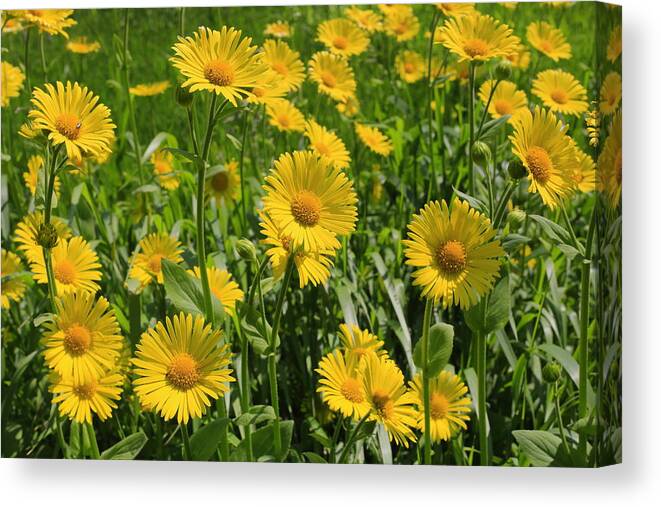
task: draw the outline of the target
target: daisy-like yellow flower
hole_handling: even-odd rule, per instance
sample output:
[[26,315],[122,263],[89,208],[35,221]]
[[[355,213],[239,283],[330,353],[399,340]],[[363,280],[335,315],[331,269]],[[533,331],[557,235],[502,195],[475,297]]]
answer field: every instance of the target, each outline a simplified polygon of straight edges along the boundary
[[251,89],[258,83],[260,75],[264,72],[264,67],[260,62],[256,46],[251,46],[252,39],[248,37],[242,38],[240,30],[223,26],[220,31],[200,27],[193,37],[179,37],[173,48],[176,55],[170,58],[171,63],[187,78],[182,84],[182,88],[189,88],[190,92],[207,91],[221,95],[233,105],[237,106],[237,100],[251,96]]
[[308,65],[308,70],[310,77],[318,86],[321,92],[328,95],[336,101],[343,101],[354,95],[356,90],[356,83],[353,71],[346,60],[339,55],[335,55],[329,52],[317,52],[312,57]]
[[20,10],[12,11],[12,15],[25,21],[27,24],[37,26],[39,31],[47,33],[51,35],[61,35],[68,39],[68,35],[64,30],[78,23],[70,17],[74,11],[66,9],[45,9],[43,10]]
[[150,284],[154,279],[158,284],[163,284],[162,260],[165,259],[177,264],[182,262],[181,254],[183,250],[180,242],[173,237],[166,233],[153,233],[144,237],[138,244],[138,251],[134,256],[129,273],[128,278],[138,280],[143,288]]
[[439,3],[435,5],[445,16],[456,17],[460,17],[468,15],[472,15],[477,13],[474,3],[451,3]]
[[597,164],[598,175],[603,192],[610,207],[614,209],[618,207],[621,199],[622,185],[622,116],[620,110],[614,116],[609,134],[605,141],[603,149],[598,159]]
[[260,76],[260,80],[252,90],[252,96],[248,98],[248,103],[270,105],[285,97],[288,91],[288,86],[286,80],[279,74],[272,70],[268,70]]
[[282,132],[303,132],[305,129],[305,120],[304,116],[298,108],[291,102],[285,99],[271,102],[265,109],[269,117],[269,124],[275,127]]
[[0,278],[9,277],[5,280],[3,279],[0,287],[1,291],[1,307],[7,310],[10,306],[10,301],[20,302],[27,288],[25,281],[15,275],[20,272],[24,271],[23,265],[18,255],[2,248],[1,253]]
[[424,77],[426,73],[425,59],[418,52],[407,50],[405,50],[397,54],[395,61],[395,65],[402,80],[408,83],[413,83],[418,81]]
[[161,187],[167,190],[174,190],[179,187],[180,183],[174,164],[174,155],[169,151],[161,149],[158,149],[154,151],[150,157],[150,162],[154,167],[153,173],[156,177],[158,182]]
[[317,40],[325,45],[331,53],[347,57],[363,53],[369,45],[369,38],[364,31],[351,21],[346,19],[339,18],[322,22],[318,27],[317,32]]
[[529,67],[531,59],[531,54],[527,47],[523,44],[519,44],[515,52],[505,56],[506,59],[511,63],[512,67],[521,69],[525,70]]
[[[523,110],[527,109],[527,98],[525,92],[518,90],[516,84],[510,81],[503,80],[497,84],[489,105],[488,111],[493,118],[498,118],[505,115],[511,115],[509,122],[513,122],[516,116]],[[493,87],[496,81],[492,80],[488,80],[483,83],[479,90],[479,98],[486,106]]]
[[16,33],[26,29],[21,19],[16,17],[9,17],[8,12],[14,15],[12,11],[2,11],[0,18],[2,25],[2,33]]
[[340,324],[340,339],[343,351],[347,354],[347,357],[351,357],[355,359],[356,363],[367,354],[374,353],[380,356],[387,356],[387,352],[384,348],[384,342],[377,336],[371,333],[367,330],[363,330],[358,326],[354,324],[350,325],[344,324]]
[[[430,429],[431,438],[434,443],[449,440],[461,429],[467,430],[466,421],[470,420],[471,400],[467,395],[468,389],[458,376],[446,371],[441,371],[439,375],[430,380]],[[421,374],[417,374],[411,385],[417,399],[416,403],[418,407],[417,418],[417,426],[423,433],[425,428],[424,407],[424,399]]]
[[[221,303],[224,311],[231,316],[235,313],[236,302],[243,299],[244,294],[237,283],[233,280],[231,275],[227,270],[214,267],[207,267],[207,273],[210,289],[213,294]],[[196,278],[200,279],[200,269],[196,266],[191,272],[189,269],[189,273],[193,274]]]
[[[35,195],[39,181],[39,175],[44,165],[44,161],[42,155],[34,155],[29,158],[27,163],[28,169],[22,176],[27,187],[32,195]],[[59,177],[56,175],[54,182],[54,191],[56,196],[59,196],[60,182]]]
[[289,23],[282,21],[277,21],[267,25],[264,31],[264,35],[271,36],[278,38],[290,38],[293,34],[293,29]]
[[391,441],[394,440],[398,444],[408,448],[409,441],[415,441],[416,437],[412,429],[416,426],[415,396],[411,391],[407,390],[402,373],[395,363],[386,357],[368,353],[363,360],[362,381],[365,394],[370,407],[371,419],[383,424]]
[[11,98],[18,97],[23,86],[25,76],[19,68],[3,60],[1,64],[0,102],[1,107],[7,107]]
[[332,248],[317,252],[306,251],[302,249],[293,249],[292,237],[283,233],[282,231],[265,212],[259,211],[261,232],[266,237],[261,242],[270,246],[266,253],[268,257],[276,280],[282,277],[285,271],[289,256],[294,254],[294,262],[299,278],[299,287],[303,289],[309,282],[315,286],[326,283],[329,278],[335,252]]
[[279,76],[287,91],[295,91],[300,87],[305,78],[305,72],[304,65],[300,58],[300,52],[292,50],[286,42],[278,40],[266,40],[263,46],[263,51],[260,55],[262,62]]
[[323,400],[333,412],[339,412],[346,417],[361,419],[370,411],[370,405],[367,401],[362,381],[358,360],[354,357],[344,355],[338,349],[322,358],[316,371],[320,375],[319,386],[316,391],[321,393]]
[[77,384],[96,379],[102,376],[113,368],[123,346],[123,338],[113,310],[107,300],[103,297],[96,298],[94,294],[83,292],[70,292],[56,299],[56,314],[53,320],[45,324],[46,330],[41,342],[44,347],[44,358],[48,366],[64,378],[71,379]]
[[110,151],[110,146],[114,138],[113,130],[115,126],[110,119],[110,110],[104,105],[98,102],[99,97],[94,95],[87,87],[81,87],[76,81],[73,85],[68,81],[65,88],[64,83],[58,81],[55,86],[49,83],[45,84],[45,91],[39,88],[34,88],[32,102],[34,107],[28,114],[34,128],[41,129],[47,131],[49,140],[55,145],[64,144],[69,159],[80,159],[88,155],[98,155],[105,151]]
[[372,127],[358,123],[355,123],[355,131],[362,142],[372,151],[382,156],[388,156],[391,152],[393,148],[392,141],[377,128],[376,127]]
[[[44,217],[42,211],[36,211],[25,216],[17,226],[16,232],[14,240],[18,244],[17,249],[23,252],[30,264],[37,262],[43,259],[43,251],[37,240],[39,230],[44,221]],[[71,237],[71,231],[65,221],[58,217],[51,217],[51,223],[55,229],[58,237],[58,241],[67,239]]]
[[67,50],[73,53],[80,54],[87,54],[97,52],[101,49],[100,43],[96,41],[88,41],[86,37],[82,36],[74,39],[71,39],[66,45]]
[[609,40],[606,51],[607,59],[612,62],[615,62],[622,53],[622,27],[619,25],[612,29],[611,34],[610,32]]
[[422,295],[435,301],[440,301],[444,307],[459,305],[462,310],[469,308],[478,302],[481,296],[489,292],[499,275],[500,258],[504,253],[499,241],[495,239],[496,232],[493,228],[489,219],[471,207],[467,202],[455,199],[450,210],[445,200],[428,202],[418,215],[414,215],[408,226],[409,231],[407,240],[402,240],[405,246],[406,264],[418,268],[413,272],[414,284],[422,286]]
[[460,61],[485,61],[499,57],[505,57],[516,52],[521,40],[512,34],[512,29],[488,15],[483,15],[477,14],[447,19],[440,31],[440,42],[453,53],[457,55]]
[[310,143],[310,149],[318,155],[326,158],[338,169],[344,169],[348,167],[351,161],[349,153],[343,141],[332,131],[320,125],[312,119],[305,123],[305,135],[308,139]]
[[554,61],[571,58],[572,54],[570,45],[566,40],[563,32],[545,21],[531,23],[527,28],[527,39],[530,45],[550,58]]
[[571,172],[576,162],[575,153],[569,137],[565,135],[562,123],[550,111],[540,108],[535,108],[534,114],[529,111],[523,111],[514,123],[514,132],[510,137],[513,152],[521,161],[528,171],[528,178],[530,182],[529,191],[534,193],[538,192],[546,205],[553,209],[566,197],[570,194],[573,188],[573,183],[571,179]]
[[354,230],[357,219],[356,196],[352,183],[343,172],[334,167],[328,160],[308,151],[296,151],[292,153],[283,153],[275,163],[274,167],[266,178],[266,183],[263,187],[267,194],[263,199],[265,210],[285,236],[291,237],[294,248],[302,247],[307,251],[322,252],[327,250],[341,248],[337,236],[347,235]]
[[377,13],[369,9],[363,9],[356,6],[349,6],[344,11],[345,16],[355,23],[360,28],[369,33],[380,32],[383,28],[383,21],[381,16]]
[[[55,247],[51,249],[51,260],[56,287],[56,294],[62,295],[77,291],[96,293],[100,288],[97,282],[101,279],[101,267],[98,256],[85,240],[79,236],[75,236],[68,240],[60,239]],[[43,253],[40,258],[35,260],[31,265],[35,280],[41,284],[48,284],[48,280]]]
[[389,35],[396,38],[397,42],[404,42],[415,38],[419,32],[420,28],[420,23],[418,18],[414,15],[413,11],[409,5],[398,4],[396,9],[385,11],[384,28],[385,32]]
[[587,92],[583,86],[578,82],[572,74],[561,70],[553,70],[549,69],[539,73],[533,83],[532,92],[540,98],[546,107],[554,111],[569,115],[578,116],[588,110],[587,96]]
[[605,115],[613,114],[619,107],[622,97],[622,79],[619,73],[612,71],[607,75],[602,84],[600,91],[600,112]]
[[576,163],[571,173],[571,177],[575,185],[579,192],[588,193],[594,191],[596,187],[596,168],[594,160],[577,146],[573,140],[571,141],[575,151]]
[[360,103],[358,99],[354,94],[337,103],[335,108],[343,115],[350,118],[358,114],[360,110]]
[[54,396],[51,403],[58,404],[59,415],[66,416],[70,419],[79,423],[92,423],[94,413],[103,421],[111,417],[113,409],[117,408],[116,401],[120,398],[123,387],[123,376],[117,373],[111,373],[100,378],[81,381],[77,381],[72,378],[57,377],[50,389]]
[[221,203],[234,201],[239,197],[240,184],[239,165],[236,160],[230,160],[224,166],[224,170],[219,171],[208,177],[206,187],[210,195],[215,199],[217,206],[221,206]]
[[189,419],[202,417],[211,403],[210,399],[217,399],[230,390],[225,384],[234,380],[230,366],[231,354],[227,345],[221,345],[222,331],[212,329],[210,325],[205,325],[203,317],[181,313],[171,318],[166,318],[165,326],[161,321],[141,335],[135,356],[132,360],[137,378],[134,382],[134,388],[144,409],[157,411],[166,421],[176,416],[178,423],[188,423]]
[[150,83],[137,84],[136,86],[129,88],[129,93],[135,96],[145,97],[146,96],[153,96],[161,94],[171,86],[171,83],[166,80],[165,81],[161,81]]

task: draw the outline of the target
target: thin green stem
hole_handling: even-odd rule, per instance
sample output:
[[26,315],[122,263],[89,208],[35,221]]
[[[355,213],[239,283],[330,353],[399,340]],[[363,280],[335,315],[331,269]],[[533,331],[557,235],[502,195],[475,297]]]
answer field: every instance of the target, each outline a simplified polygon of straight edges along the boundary
[[[235,312],[232,317],[236,332],[238,336],[241,347],[241,367],[240,390],[240,400],[242,413],[247,413],[250,407],[251,401],[250,390],[249,351],[249,343],[246,336],[242,331],[238,316]],[[245,425],[245,437],[247,448],[247,461],[252,463],[253,459],[252,436],[252,425]]]
[[469,185],[469,194],[473,196],[475,195],[475,180],[473,158],[473,151],[475,138],[474,119],[474,96],[475,74],[475,64],[472,60],[469,65],[469,88],[468,111],[469,133],[468,169]]
[[84,427],[86,429],[90,446],[91,455],[92,459],[100,459],[100,454],[96,437],[95,431],[92,423],[86,423]]
[[430,383],[428,363],[429,359],[429,337],[433,304],[433,299],[427,299],[423,321],[422,338],[422,377],[423,389],[424,411],[424,463],[427,465],[431,464],[431,449],[432,445],[431,438],[430,391]]
[[[49,232],[51,222],[52,202],[54,191],[55,180],[57,173],[57,164],[58,156],[62,145],[58,145],[50,155],[49,166],[48,172],[46,176],[45,203],[44,218],[44,230]],[[51,248],[44,247],[43,251],[47,277],[49,298],[52,311],[56,313],[56,283],[53,271],[51,255]]]
[[492,88],[491,88],[489,96],[484,108],[481,118],[476,137],[479,139],[482,133],[482,131],[486,118],[489,106],[495,93],[497,87],[501,80],[497,80]]
[[330,453],[330,462],[335,464],[336,460],[336,451],[337,441],[339,437],[339,434],[343,425],[344,418],[341,412],[338,415],[338,420],[336,423],[331,442]]
[[354,427],[349,436],[341,454],[339,462],[341,464],[345,463],[349,453],[354,443],[356,437],[364,423],[368,419],[371,414],[372,413],[368,411],[360,420]]
[[497,206],[496,205],[496,210],[493,216],[493,220],[494,228],[497,229],[499,228],[504,218],[506,209],[507,209],[507,204],[516,188],[516,180],[510,180]]
[[245,234],[246,230],[246,224],[247,216],[246,212],[245,189],[244,166],[244,156],[246,140],[249,109],[246,108],[243,114],[242,131],[242,137],[239,163],[240,179],[241,207],[241,217],[242,234]]
[[[477,366],[478,388],[478,411],[479,429],[480,451],[480,462],[482,466],[486,466],[490,464],[488,442],[488,427],[486,405],[486,335],[481,331],[477,331]],[[486,300],[484,299],[480,302],[483,322],[486,312]]]
[[580,242],[578,240],[576,235],[571,221],[568,215],[565,207],[563,202],[561,202],[560,205],[561,212],[570,234],[572,242],[574,247],[580,250],[581,248]]
[[566,454],[569,456],[570,454],[570,449],[566,437],[562,420],[557,381],[553,385],[552,395],[554,399],[554,404],[556,416],[556,421]]
[[29,50],[29,46],[30,36],[32,29],[27,27],[24,42],[25,40],[24,51],[24,60],[26,80],[27,89],[30,94],[32,92],[31,81],[30,63]]
[[47,64],[46,63],[44,44],[44,35],[42,32],[40,35],[40,50],[41,60],[42,70],[44,78],[44,82],[48,82]]
[[434,85],[434,80],[432,76],[432,61],[434,38],[439,18],[439,13],[437,9],[434,9],[434,13],[431,25],[427,59],[427,95],[428,101],[427,105],[428,135],[428,143],[431,171],[431,175],[428,190],[428,201],[431,197],[432,189],[436,187],[436,169],[434,149],[433,118],[432,109],[431,105]]
[[183,456],[184,460],[191,461],[193,460],[191,451],[189,434],[188,430],[187,423],[180,423],[180,429],[182,437],[183,445]]
[[185,9],[186,8],[182,7],[179,10],[179,34],[183,36],[185,32]]

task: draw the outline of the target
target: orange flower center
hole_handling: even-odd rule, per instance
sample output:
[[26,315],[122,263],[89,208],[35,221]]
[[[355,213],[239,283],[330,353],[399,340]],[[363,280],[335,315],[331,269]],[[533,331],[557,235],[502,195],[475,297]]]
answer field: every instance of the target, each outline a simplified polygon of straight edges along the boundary
[[342,385],[340,390],[343,396],[348,400],[354,403],[360,403],[364,401],[364,399],[361,388],[360,383],[356,379],[348,376]]
[[157,253],[150,256],[147,262],[147,266],[149,270],[155,273],[159,273],[161,270],[162,260],[164,256],[161,254]]
[[274,71],[283,76],[285,76],[289,73],[289,69],[288,68],[284,63],[280,62],[274,62],[271,67]]
[[542,51],[548,53],[552,51],[553,49],[553,45],[550,41],[546,40],[542,40],[539,45]]
[[345,50],[348,46],[348,40],[343,36],[337,36],[333,39],[332,43],[334,47],[341,50]]
[[76,115],[69,113],[63,113],[56,118],[55,124],[56,128],[60,134],[71,140],[75,140],[79,137],[81,126],[80,120]]
[[199,379],[198,365],[194,358],[188,353],[183,352],[174,356],[166,374],[166,378],[171,385],[180,390],[188,390],[195,386]]
[[405,73],[409,74],[414,72],[415,71],[415,67],[412,63],[408,62],[407,61],[404,65],[404,69]]
[[325,71],[321,73],[321,78],[324,85],[330,88],[334,88],[335,87],[337,83],[337,79],[336,78],[332,73],[328,71]]
[[162,161],[157,161],[154,165],[155,171],[160,174],[167,174],[172,172],[171,166],[166,162]]
[[463,271],[467,264],[467,258],[465,246],[461,241],[451,240],[442,244],[438,249],[436,253],[436,260],[440,268],[447,274],[457,274]]
[[376,389],[372,395],[372,401],[375,408],[379,416],[385,420],[390,419],[394,412],[394,404],[387,393],[380,389]]
[[431,417],[436,420],[446,418],[449,410],[449,403],[447,399],[443,394],[439,393],[432,393],[430,403],[430,407]]
[[489,48],[487,43],[481,39],[477,38],[468,40],[464,44],[464,50],[469,56],[473,58],[477,56],[484,56],[488,52]]
[[96,381],[92,380],[82,385],[76,385],[73,389],[75,395],[79,398],[85,400],[89,400],[93,398],[97,390],[97,386]]
[[64,336],[63,344],[66,352],[74,356],[81,356],[89,350],[92,340],[92,336],[90,330],[81,324],[76,323],[73,324],[65,331]]
[[553,101],[559,104],[563,104],[567,103],[568,99],[568,95],[567,95],[566,91],[565,91],[561,89],[557,89],[552,91],[550,95]]
[[543,148],[536,146],[530,147],[526,156],[526,161],[530,172],[536,181],[542,184],[546,183],[549,180],[553,164],[547,151]]
[[393,30],[395,34],[400,35],[404,34],[406,31],[408,27],[406,23],[401,23],[397,25],[396,25]]
[[[318,142],[314,144],[314,146],[315,150],[320,154],[328,156],[330,153],[330,151],[327,145],[323,143],[319,142]],[[35,185],[36,187],[36,182]]]
[[512,114],[513,108],[509,101],[503,99],[499,99],[494,101],[494,108],[497,114],[502,115]]
[[264,96],[265,95],[265,91],[264,89],[259,87],[255,87],[252,91],[253,95],[254,95],[258,98],[260,98]]
[[223,171],[215,174],[211,179],[211,185],[214,191],[219,192],[217,193],[222,193],[226,191],[229,185],[229,178],[227,172]]
[[76,271],[75,267],[72,262],[67,259],[63,259],[54,264],[54,273],[56,280],[63,284],[69,285],[74,283],[76,279]]
[[278,115],[276,119],[281,126],[286,129],[289,128],[290,124],[290,119],[288,115],[283,113],[283,114]]
[[298,193],[293,199],[291,203],[291,212],[297,222],[304,226],[313,226],[317,224],[320,218],[321,202],[317,196],[313,193],[305,190]]
[[211,83],[218,86],[229,86],[234,80],[234,72],[230,64],[225,61],[219,60],[211,60],[204,66],[204,77]]

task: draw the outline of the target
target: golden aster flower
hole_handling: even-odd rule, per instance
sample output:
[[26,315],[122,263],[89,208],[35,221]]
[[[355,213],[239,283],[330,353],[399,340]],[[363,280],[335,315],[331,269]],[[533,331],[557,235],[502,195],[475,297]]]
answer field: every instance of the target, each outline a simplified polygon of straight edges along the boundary
[[524,111],[519,115],[514,123],[514,133],[509,138],[512,143],[512,151],[522,162],[528,171],[528,178],[530,182],[529,191],[534,193],[538,192],[546,205],[553,209],[566,197],[571,193],[573,186],[571,178],[571,171],[575,164],[575,154],[568,136],[565,135],[563,124],[550,111],[537,107],[534,112]]
[[[385,13],[384,28],[385,32],[389,35],[396,38],[397,42],[402,42],[410,40],[416,37],[420,29],[420,23],[418,18],[413,14],[413,10],[407,5],[400,5],[397,9],[391,10]],[[405,10],[403,7],[407,7]]]
[[[18,244],[17,249],[23,253],[30,264],[37,262],[43,259],[42,247],[37,243],[37,237],[40,226],[44,223],[44,217],[42,211],[36,211],[25,216],[17,226],[16,233],[14,240]],[[71,231],[65,221],[58,217],[51,217],[51,224],[53,225],[58,236],[58,241],[63,239],[65,240],[71,237]]]
[[305,72],[304,65],[300,58],[300,53],[291,49],[286,42],[278,40],[266,40],[263,46],[263,50],[260,56],[262,62],[279,76],[288,91],[295,91],[300,87],[305,78]]
[[355,131],[362,142],[373,152],[383,156],[388,156],[391,152],[393,148],[392,141],[377,128],[357,123],[355,125]]
[[310,149],[319,156],[325,157],[333,164],[336,169],[343,169],[348,168],[351,160],[349,153],[343,141],[332,131],[320,125],[312,119],[305,123],[305,135],[308,139],[310,143]]
[[[441,371],[439,375],[430,380],[429,399],[431,420],[430,421],[430,434],[433,442],[449,441],[458,431],[467,429],[466,421],[470,420],[471,401],[467,395],[468,389],[458,376],[446,371]],[[418,407],[417,418],[417,426],[423,433],[425,428],[424,407],[424,399],[421,375],[418,373],[412,382],[411,387],[416,397],[416,403]]]
[[[498,118],[505,115],[511,115],[509,122],[513,122],[516,116],[523,110],[527,109],[527,98],[525,92],[518,90],[516,84],[510,81],[503,80],[498,83],[491,99],[489,106],[488,111],[493,118]],[[483,83],[479,90],[479,99],[486,105],[491,93],[492,88],[496,81],[492,80],[488,80]]]
[[367,354],[364,358],[362,374],[363,388],[369,404],[371,414],[370,419],[382,424],[385,428],[391,441],[394,440],[398,444],[408,448],[409,441],[415,441],[416,437],[412,429],[416,426],[415,395],[406,388],[402,372],[393,361],[385,357],[374,354]]
[[607,58],[610,62],[615,62],[622,53],[622,27],[619,25],[612,29],[610,34],[606,52]]
[[266,183],[263,187],[267,194],[263,199],[265,210],[285,236],[291,236],[293,248],[303,247],[307,251],[322,252],[327,250],[341,248],[337,236],[347,235],[354,230],[357,219],[356,196],[352,183],[343,172],[334,167],[328,160],[308,151],[281,154],[266,179]]
[[553,111],[574,116],[578,116],[587,111],[588,107],[586,90],[570,73],[560,70],[546,70],[539,73],[533,83],[532,92],[540,98],[546,107]]
[[327,52],[317,52],[312,57],[308,65],[308,70],[310,77],[318,86],[321,92],[328,95],[336,101],[343,101],[354,95],[356,90],[356,84],[353,71],[346,60],[340,56]]
[[[7,13],[8,11],[2,11],[1,16],[2,29],[2,33],[16,33],[26,29],[21,19],[16,17],[10,17]],[[10,10],[11,15],[13,15]]]
[[79,54],[87,54],[97,52],[101,49],[100,43],[96,41],[88,41],[86,37],[82,36],[75,39],[71,39],[66,45],[67,50],[74,53]]
[[144,237],[138,244],[138,250],[133,259],[129,273],[129,278],[138,280],[143,288],[150,284],[154,279],[158,284],[163,284],[162,259],[166,259],[174,263],[178,264],[182,262],[181,254],[183,250],[180,242],[173,237],[166,233],[153,233]]
[[290,38],[293,34],[293,29],[289,23],[282,21],[277,21],[267,25],[264,31],[264,35],[271,36],[278,38]]
[[472,15],[477,13],[474,3],[439,3],[435,5],[445,16],[456,17],[460,17],[468,15]]
[[619,107],[622,97],[622,79],[619,73],[612,71],[607,75],[602,84],[600,91],[600,112],[605,115],[613,114]]
[[230,367],[231,353],[226,345],[221,345],[221,331],[212,329],[210,325],[205,325],[203,317],[181,313],[171,318],[167,318],[165,324],[158,322],[155,327],[144,332],[137,347],[136,357],[132,359],[138,378],[134,382],[134,387],[143,408],[157,411],[166,421],[176,416],[178,423],[187,424],[189,419],[202,417],[211,404],[210,399],[217,399],[230,390],[224,383],[234,381]]
[[305,129],[305,120],[304,116],[298,108],[291,102],[285,99],[271,102],[265,109],[269,117],[269,124],[275,127],[282,132],[303,132]]
[[387,356],[387,352],[384,348],[384,342],[377,336],[371,333],[367,330],[363,330],[358,326],[354,324],[350,325],[344,324],[340,324],[340,339],[343,351],[346,353],[347,357],[354,359],[357,365],[359,360],[368,354],[373,353],[382,356]]
[[546,22],[534,22],[529,25],[527,29],[527,39],[530,45],[550,58],[555,61],[562,59],[568,59],[572,57],[571,46],[567,42],[562,31]]
[[294,262],[299,278],[299,287],[303,288],[310,282],[315,286],[326,283],[330,275],[330,269],[333,265],[334,249],[329,249],[318,252],[306,251],[302,249],[293,250],[292,237],[283,233],[265,212],[259,211],[261,232],[266,238],[260,241],[270,247],[266,252],[272,268],[274,279],[279,279],[284,274],[289,256],[294,254]]
[[[231,316],[235,313],[236,302],[243,299],[244,294],[237,283],[233,280],[231,275],[227,270],[214,267],[207,267],[207,272],[210,289],[213,294],[221,303],[224,311]],[[195,267],[191,272],[189,269],[189,273],[193,274],[196,278],[200,279],[200,272],[199,267]]]
[[240,186],[239,163],[235,160],[231,160],[224,165],[224,170],[219,171],[208,177],[206,187],[209,194],[215,199],[217,206],[219,206],[224,202],[229,202],[234,201],[239,197]]
[[483,295],[489,292],[499,275],[500,259],[504,254],[499,241],[495,239],[496,232],[493,228],[489,219],[471,207],[467,202],[455,199],[450,210],[445,200],[428,202],[418,215],[414,215],[408,226],[408,239],[402,241],[405,246],[406,263],[417,268],[413,273],[414,285],[422,285],[422,295],[442,303],[444,307],[459,305],[462,311],[476,304]]
[[41,129],[35,128],[29,119],[24,123],[22,124],[19,130],[19,135],[27,139],[34,139],[43,134],[42,133]]
[[526,46],[520,43],[515,52],[505,56],[506,59],[511,63],[512,67],[521,69],[525,70],[530,66],[531,56],[530,52]]
[[53,35],[62,35],[67,39],[68,35],[64,30],[78,23],[70,17],[74,11],[65,9],[47,9],[45,10],[20,10],[12,11],[13,15],[25,21],[27,24],[37,26],[40,32],[44,32]]
[[167,81],[161,81],[150,83],[139,84],[133,87],[129,87],[129,93],[135,96],[139,96],[143,97],[148,96],[153,96],[161,94],[171,86],[171,82]]
[[285,97],[288,91],[288,87],[287,82],[283,79],[281,75],[269,69],[260,76],[260,80],[252,90],[252,96],[247,99],[248,103],[270,105]]
[[[24,271],[22,263],[18,255],[2,248],[1,253],[0,276],[3,279],[0,287],[1,291],[1,307],[7,310],[10,306],[10,301],[20,302],[27,288],[25,281],[22,278],[14,276]],[[9,277],[6,279],[3,277]]]
[[120,398],[123,388],[124,377],[117,373],[110,373],[99,378],[82,381],[77,381],[72,378],[61,377],[57,376],[49,390],[54,394],[52,403],[57,404],[60,415],[66,416],[70,419],[79,423],[92,423],[94,413],[103,421],[111,417],[113,409],[117,408],[116,401]]
[[505,24],[501,23],[490,16],[477,14],[447,19],[440,31],[440,42],[453,53],[457,55],[460,61],[486,61],[493,58],[508,56],[516,51],[520,43],[518,37],[512,35],[512,30]]
[[154,167],[153,173],[156,177],[158,182],[161,187],[167,190],[174,190],[179,187],[180,183],[174,164],[174,155],[169,151],[161,149],[158,149],[154,151],[150,157],[150,162]]
[[381,16],[377,13],[368,9],[363,9],[356,6],[349,6],[344,11],[345,16],[351,20],[360,28],[369,33],[380,32],[383,28],[383,21]]
[[354,94],[337,103],[335,108],[343,115],[350,118],[358,114],[360,110],[360,103],[358,99]]
[[594,191],[596,187],[596,166],[594,160],[577,146],[573,140],[571,141],[575,151],[576,163],[571,173],[571,177],[575,186],[579,192],[588,193]]
[[400,13],[404,14],[409,13],[413,13],[413,10],[410,4],[378,4],[377,6],[380,11],[385,15],[390,15],[396,13]]
[[361,420],[370,410],[370,405],[367,401],[358,362],[355,358],[343,355],[340,351],[336,350],[322,358],[316,371],[320,375],[318,391],[322,396],[323,400],[333,412],[340,412],[343,416]]
[[369,38],[364,31],[351,21],[346,19],[339,18],[322,22],[318,27],[317,32],[317,40],[325,45],[331,53],[346,57],[362,54],[369,45]]
[[[33,197],[36,193],[37,187],[39,183],[39,176],[41,171],[44,166],[44,161],[42,155],[34,155],[29,158],[27,163],[28,169],[27,171],[23,173],[23,179],[30,192]],[[55,195],[59,197],[60,181],[58,176],[56,176],[54,182],[54,189]],[[42,179],[42,185],[44,184]]]
[[1,66],[1,74],[0,101],[1,107],[7,107],[11,98],[14,98],[19,96],[22,89],[25,76],[19,68],[5,61],[2,61]]
[[69,292],[56,299],[56,313],[54,319],[45,324],[46,330],[41,341],[44,348],[44,358],[48,366],[64,378],[71,379],[77,384],[98,378],[113,369],[123,346],[123,338],[113,310],[107,300],[103,297],[96,298],[94,294],[83,292]]
[[414,51],[405,50],[397,54],[395,61],[395,65],[402,80],[408,83],[413,83],[418,81],[425,76],[426,72],[425,60],[420,54]]
[[[51,251],[51,259],[56,288],[56,294],[62,295],[77,291],[96,293],[100,288],[97,282],[101,279],[101,267],[98,256],[85,240],[79,236],[75,236],[68,240],[60,239],[57,244]],[[40,258],[35,260],[31,265],[35,280],[41,284],[49,284],[43,254]]]
[[49,132],[48,138],[55,145],[65,144],[68,159],[79,159],[87,155],[97,155],[109,149],[114,136],[113,130],[115,126],[110,119],[110,110],[104,105],[98,102],[99,97],[94,95],[87,87],[81,87],[76,81],[73,85],[68,81],[65,88],[64,83],[58,81],[55,88],[52,84],[45,84],[46,91],[36,87],[33,93],[32,103],[34,108],[28,113],[34,128],[42,129]]
[[251,90],[257,83],[264,68],[257,53],[257,46],[251,46],[252,38],[241,38],[241,31],[223,26],[220,31],[200,27],[193,37],[179,37],[173,48],[176,56],[169,58],[173,65],[187,78],[181,86],[192,92],[205,90],[222,96],[235,106],[238,100],[251,96]]
[[620,110],[614,116],[609,134],[605,141],[603,149],[598,159],[597,164],[598,175],[604,195],[610,207],[614,209],[618,207],[621,199],[622,185],[622,116]]

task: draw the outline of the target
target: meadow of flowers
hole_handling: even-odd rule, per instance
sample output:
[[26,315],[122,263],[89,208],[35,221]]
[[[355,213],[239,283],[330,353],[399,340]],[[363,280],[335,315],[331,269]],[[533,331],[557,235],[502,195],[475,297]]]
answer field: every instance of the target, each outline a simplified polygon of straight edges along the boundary
[[293,7],[2,11],[2,457],[534,466],[600,466],[621,461],[621,218],[622,142],[621,11],[618,7],[590,2],[505,3]]

